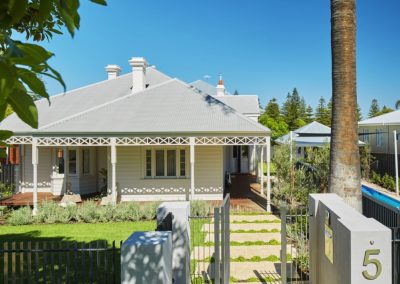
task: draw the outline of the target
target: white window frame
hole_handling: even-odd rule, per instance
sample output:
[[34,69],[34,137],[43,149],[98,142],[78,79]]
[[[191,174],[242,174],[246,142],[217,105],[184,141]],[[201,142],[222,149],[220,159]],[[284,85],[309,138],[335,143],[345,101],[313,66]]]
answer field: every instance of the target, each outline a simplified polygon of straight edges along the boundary
[[[68,153],[68,158],[67,162],[68,172],[68,176],[79,176],[80,169],[80,165],[79,150],[77,147],[70,147],[67,149]],[[71,173],[70,170],[70,151],[75,151],[76,155],[76,169],[75,173]]]
[[[182,147],[176,147],[172,146],[170,147],[144,147],[142,154],[142,175],[144,179],[185,179],[189,178],[188,173],[189,173],[188,158],[189,151],[188,147],[180,146]],[[167,150],[174,150],[176,154],[176,158],[175,160],[176,166],[176,176],[167,176]],[[156,150],[160,150],[164,151],[164,176],[156,176]],[[181,171],[180,154],[180,150],[185,150],[185,176],[180,176]],[[151,151],[151,176],[147,176],[146,153],[147,149]]]
[[369,129],[363,129],[363,137],[362,141],[368,143],[369,143]]

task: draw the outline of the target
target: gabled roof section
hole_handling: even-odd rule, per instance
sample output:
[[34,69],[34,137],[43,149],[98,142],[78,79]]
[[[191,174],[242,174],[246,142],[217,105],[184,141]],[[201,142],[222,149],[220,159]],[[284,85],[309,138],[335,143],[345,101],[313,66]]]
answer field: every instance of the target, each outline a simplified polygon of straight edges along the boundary
[[236,110],[211,96],[199,93],[186,84],[176,79],[172,79],[135,94],[129,94],[99,106],[47,126],[41,127],[36,134],[46,134],[51,133],[55,134],[70,133],[78,134],[82,133],[87,135],[94,134],[143,134],[143,135],[168,133],[179,134],[186,134],[207,133],[218,135],[222,133],[239,134],[265,135],[271,133],[269,129],[243,115]]
[[388,113],[375,117],[364,120],[358,123],[359,126],[369,126],[388,125],[400,125],[400,110],[398,110]]
[[[58,121],[77,114],[103,104],[125,96],[131,93],[132,81],[132,73],[128,73],[111,80],[107,80],[69,91],[64,94],[56,95],[50,97],[51,105],[44,99],[35,102],[38,109],[39,117],[39,129],[44,126],[54,123]],[[12,114],[3,121],[0,126],[1,129],[9,129],[17,133],[31,132],[36,131],[20,120],[16,114]],[[172,78],[149,66],[146,71],[146,83],[149,87],[158,85]]]
[[260,110],[258,102],[258,95],[240,95],[234,96],[227,92],[225,96],[217,96],[217,88],[214,86],[202,80],[198,80],[188,84],[201,93],[213,96],[218,100],[235,109],[243,114],[254,115],[260,115]]
[[[315,121],[293,131],[292,138],[297,147],[320,147],[326,144],[330,143],[331,135],[331,128]],[[282,136],[276,139],[277,144],[285,144],[290,143],[290,133]],[[366,144],[359,140],[359,146]]]

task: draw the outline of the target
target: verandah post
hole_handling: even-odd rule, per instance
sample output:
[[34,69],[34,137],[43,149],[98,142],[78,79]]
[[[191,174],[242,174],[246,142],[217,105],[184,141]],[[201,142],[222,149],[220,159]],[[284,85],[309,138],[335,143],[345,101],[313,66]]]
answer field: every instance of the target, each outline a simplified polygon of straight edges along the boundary
[[38,209],[38,182],[37,178],[38,168],[38,162],[39,158],[38,155],[37,138],[33,137],[32,140],[32,155],[33,175],[33,210],[32,214],[36,216]]
[[111,187],[112,191],[112,203],[115,204],[117,203],[116,183],[116,167],[117,159],[116,142],[116,138],[112,138],[110,139],[111,147],[111,157],[112,175],[112,183]]
[[191,190],[191,198],[189,199],[193,200],[194,199],[195,189],[195,173],[194,169],[195,157],[195,147],[194,149],[195,143],[195,137],[191,137],[189,138],[190,148],[190,166],[191,174],[190,172]]
[[267,149],[267,212],[271,213],[271,186],[270,171],[271,153],[271,147],[270,138],[268,135],[267,140],[267,145],[266,143]]

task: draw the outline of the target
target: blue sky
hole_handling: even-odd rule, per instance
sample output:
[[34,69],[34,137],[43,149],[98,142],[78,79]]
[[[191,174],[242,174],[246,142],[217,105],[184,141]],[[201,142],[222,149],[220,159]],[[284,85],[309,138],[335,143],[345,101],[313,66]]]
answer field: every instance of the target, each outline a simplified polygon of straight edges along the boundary
[[[331,93],[330,12],[329,0],[197,0],[154,0],[150,1],[108,0],[108,7],[101,7],[84,0],[80,9],[81,27],[73,40],[67,33],[44,45],[57,55],[50,62],[63,76],[69,90],[105,79],[106,75],[104,68],[107,64],[119,64],[125,74],[131,70],[127,60],[133,56],[142,56],[163,72],[188,82],[210,75],[209,83],[216,84],[219,71],[223,73],[225,85],[229,91],[237,90],[242,94],[258,94],[263,106],[274,96],[281,104],[289,91],[296,87],[309,105],[315,107],[320,96],[330,99]],[[400,98],[400,19],[398,15],[400,0],[359,0],[357,4],[357,80],[358,98],[365,118],[372,98],[377,98],[381,106],[385,105],[393,107],[395,100]],[[56,82],[48,80],[47,87],[52,95],[63,91]]]

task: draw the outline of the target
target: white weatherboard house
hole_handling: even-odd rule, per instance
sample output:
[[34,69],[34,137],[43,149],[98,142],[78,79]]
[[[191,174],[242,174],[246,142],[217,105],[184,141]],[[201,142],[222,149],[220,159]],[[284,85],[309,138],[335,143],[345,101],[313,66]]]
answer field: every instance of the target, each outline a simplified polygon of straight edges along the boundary
[[[131,58],[132,73],[119,76],[120,68],[116,65],[107,65],[108,80],[103,81],[51,97],[51,105],[43,99],[36,102],[39,114],[39,129],[33,129],[26,125],[14,114],[3,121],[0,128],[13,130],[15,135],[8,142],[20,147],[20,164],[18,191],[23,192],[34,192],[34,202],[38,191],[49,192],[59,196],[67,192],[86,194],[98,192],[104,185],[104,178],[98,173],[102,169],[107,169],[107,186],[113,201],[180,200],[192,199],[219,200],[223,198],[225,173],[247,173],[258,174],[264,170],[257,167],[258,163],[266,154],[267,166],[269,170],[270,130],[257,122],[259,111],[257,96],[233,96],[226,93],[221,79],[217,87],[198,81],[188,84],[164,74],[153,67],[148,67],[145,58]],[[264,178],[261,174],[259,179],[264,186]]]

